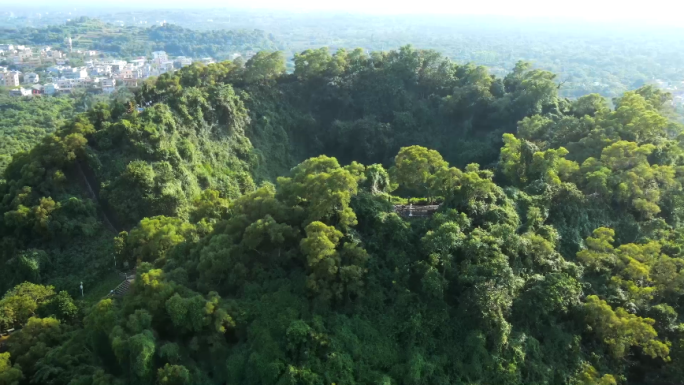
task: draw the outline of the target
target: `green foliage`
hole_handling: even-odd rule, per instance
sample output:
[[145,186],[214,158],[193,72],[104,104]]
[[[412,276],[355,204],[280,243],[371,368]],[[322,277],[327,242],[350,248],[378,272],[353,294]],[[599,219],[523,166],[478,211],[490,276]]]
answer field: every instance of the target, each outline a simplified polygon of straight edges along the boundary
[[38,311],[44,315],[54,317],[64,322],[71,322],[75,321],[78,314],[78,308],[69,294],[65,291],[60,291],[46,302],[43,308]]
[[122,232],[115,240],[117,247],[117,256],[119,260],[129,263],[132,267],[144,262],[149,262],[162,263],[166,253],[176,245],[186,241],[191,241],[197,238],[197,231],[195,226],[177,218],[172,218],[161,216],[150,218],[144,218],[130,233]]
[[543,150],[539,152],[535,145],[525,140],[520,140],[511,134],[504,134],[503,139],[505,144],[501,151],[500,167],[504,175],[516,185],[521,186],[537,181],[554,186],[559,186],[562,182],[571,180],[575,174],[579,172],[579,165],[575,162],[565,159],[569,152],[564,148]]
[[202,192],[193,202],[193,209],[190,214],[190,218],[191,222],[196,223],[204,220],[213,222],[225,218],[229,211],[229,199],[221,198],[219,191],[207,189]]
[[649,318],[642,318],[626,312],[624,308],[619,308],[615,312],[607,303],[593,295],[588,297],[585,306],[587,314],[587,321],[595,330],[598,335],[609,348],[613,356],[620,358],[626,354],[628,347],[633,346],[641,347],[646,354],[654,358],[659,357],[668,361],[669,348],[666,344],[656,339],[657,334],[652,326],[655,321]]
[[307,221],[311,222],[323,220],[329,223],[338,224],[343,227],[353,226],[357,223],[355,214],[349,206],[352,195],[356,195],[358,188],[357,178],[349,170],[340,166],[336,159],[325,156],[319,156],[305,161],[293,169],[291,178],[282,177],[278,178],[279,192],[286,203],[290,205],[298,205],[304,208],[308,214]]
[[190,384],[190,373],[184,366],[180,365],[172,365],[166,364],[164,367],[159,369],[157,375],[157,380],[159,384],[168,385],[185,385]]
[[388,172],[379,164],[372,164],[374,165],[367,166],[365,172],[365,182],[361,185],[372,193],[372,194],[389,193],[396,188],[392,183]]
[[285,72],[285,58],[281,52],[272,52],[260,51],[245,63],[245,69],[243,77],[243,81],[250,83],[265,82],[276,78]]
[[37,371],[36,365],[39,360],[45,357],[52,348],[64,342],[67,336],[68,329],[57,320],[53,318],[32,318],[27,321],[22,330],[14,334],[9,342],[8,340],[8,348],[12,357],[14,357],[15,363],[20,365],[24,374],[28,377],[32,377]]
[[650,165],[647,158],[656,147],[648,143],[640,146],[633,142],[619,141],[603,149],[600,162],[593,158],[589,158],[581,165],[587,174],[587,184],[597,192],[604,192],[614,191],[614,199],[618,202],[630,203],[638,212],[646,218],[651,218],[660,212],[659,204],[661,192],[666,193],[670,190],[681,190],[681,184],[676,178],[676,169],[669,165]]
[[345,243],[338,251],[337,248],[343,234],[331,226],[327,226],[323,223],[317,221],[306,225],[306,237],[301,242],[302,253],[306,256],[307,270],[310,272],[307,279],[307,286],[315,293],[325,299],[340,298],[345,294],[359,294],[363,284],[364,266],[368,258],[367,252],[357,244],[351,243]]
[[614,376],[609,374],[605,374],[601,377],[599,373],[592,365],[586,364],[581,373],[577,377],[577,384],[584,385],[616,385],[617,383]]
[[10,353],[0,353],[0,384],[5,385],[18,385],[24,377],[21,369],[17,367],[13,367],[10,361]]
[[[146,83],[128,104],[99,105],[69,121],[26,153],[15,154],[0,185],[1,287],[9,290],[0,302],[0,326],[23,328],[6,339],[11,355],[0,358],[0,378],[11,383],[82,384],[504,384],[608,384],[679,380],[684,357],[681,322],[684,276],[680,168],[684,166],[678,126],[662,115],[669,96],[646,86],[615,101],[615,110],[595,94],[573,101],[558,99],[554,75],[521,62],[501,80],[475,65],[457,65],[435,53],[406,47],[390,52],[308,50],[296,56],[294,74],[284,73],[282,55],[262,52],[248,62],[190,66]],[[126,294],[109,296],[89,307],[71,299],[81,280],[87,292],[116,264],[136,271]],[[392,205],[438,203],[437,211],[409,217]]]
[[446,168],[448,164],[443,160],[441,155],[436,151],[419,146],[403,147],[395,159],[393,173],[397,183],[408,190],[416,192],[420,195],[432,196],[433,194],[429,186],[434,184],[435,175],[443,168]]
[[[178,105],[177,115],[163,104],[158,104],[139,115],[133,115],[108,126],[94,136],[99,149],[95,168],[105,187],[102,195],[121,221],[132,224],[146,216],[161,215],[186,217],[190,209],[190,202],[205,188],[212,188],[229,197],[237,197],[240,193],[253,188],[253,182],[246,170],[246,164],[238,159],[235,153],[244,154],[250,146],[242,131],[246,120],[241,102],[229,86],[216,88],[214,97],[193,88],[185,88],[178,97],[186,100]],[[215,102],[213,113],[202,113],[203,108],[213,109],[208,104],[207,97]],[[124,168],[120,167],[121,158],[131,160]],[[135,198],[131,200],[130,189],[135,189]],[[226,146],[233,148],[234,152],[225,150]],[[208,127],[217,124],[213,130]]]
[[54,288],[25,282],[6,292],[0,301],[0,313],[4,324],[0,324],[0,328],[4,329],[21,325],[27,322],[29,318],[36,314],[40,306],[46,303],[54,294]]
[[41,28],[23,28],[16,30],[4,30],[2,37],[20,44],[62,46],[66,37],[72,37],[73,48],[101,50],[124,57],[134,57],[148,54],[154,51],[164,50],[175,56],[183,55],[196,58],[207,57],[225,58],[234,52],[240,52],[246,49],[274,49],[278,43],[262,31],[256,30],[229,31],[225,30],[200,31],[192,30],[171,24],[141,28],[134,26],[122,27],[86,17],[81,17],[68,21],[64,24]]
[[4,170],[11,161],[13,155],[22,152],[28,152],[45,135],[55,131],[65,120],[71,118],[74,113],[74,99],[67,97],[41,98],[16,98],[4,93],[0,97],[0,112],[3,116],[0,120],[0,134],[3,139],[0,145],[0,180],[3,179]]

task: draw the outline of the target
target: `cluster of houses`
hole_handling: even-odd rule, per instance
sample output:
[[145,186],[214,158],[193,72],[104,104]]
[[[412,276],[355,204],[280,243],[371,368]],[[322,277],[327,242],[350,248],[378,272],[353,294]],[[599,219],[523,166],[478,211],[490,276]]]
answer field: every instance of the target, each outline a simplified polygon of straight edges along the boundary
[[[182,56],[171,58],[165,51],[157,51],[152,53],[152,59],[141,57],[128,61],[116,59],[104,59],[96,58],[85,60],[83,66],[73,67],[67,64],[68,60],[56,60],[46,69],[43,82],[38,74],[31,72],[10,71],[6,68],[0,67],[0,85],[12,88],[9,93],[16,96],[43,95],[52,95],[62,93],[69,93],[76,89],[83,88],[93,92],[112,93],[119,87],[135,88],[139,86],[141,81],[152,76],[157,76],[190,65],[195,61],[211,64],[215,62],[212,58],[205,58],[197,60]],[[8,46],[13,48],[22,47],[21,53],[25,51],[23,46]],[[60,52],[50,50],[46,48],[46,52]],[[0,45],[1,49],[9,45]]]
[[671,93],[673,97],[672,102],[673,107],[684,107],[684,81],[680,81],[670,82],[663,80],[657,79],[653,82],[661,89]]
[[[56,64],[65,64],[67,60],[66,56],[63,52],[47,47],[32,48],[24,45],[0,44],[0,59],[20,68],[35,68],[43,65]],[[98,54],[97,51],[89,51],[85,52],[80,52],[81,55],[89,56]]]

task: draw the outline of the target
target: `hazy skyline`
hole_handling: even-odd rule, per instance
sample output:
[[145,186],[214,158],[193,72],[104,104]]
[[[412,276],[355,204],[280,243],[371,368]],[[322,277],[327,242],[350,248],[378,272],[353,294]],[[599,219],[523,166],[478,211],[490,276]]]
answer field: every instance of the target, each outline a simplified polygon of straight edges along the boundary
[[[414,14],[489,15],[543,18],[543,17],[564,18],[599,21],[639,21],[650,24],[663,24],[676,25],[680,23],[679,16],[684,7],[671,0],[650,0],[647,7],[643,7],[643,2],[615,0],[578,0],[568,3],[551,2],[546,0],[520,0],[516,1],[498,0],[491,0],[484,2],[450,2],[435,0],[424,0],[419,2],[406,0],[376,0],[372,1],[350,0],[339,2],[327,2],[308,0],[292,0],[287,2],[272,0],[254,0],[247,4],[241,1],[197,0],[190,1],[184,0],[120,0],[113,4],[106,5],[101,8],[205,8],[209,7],[301,11],[337,11],[376,14]],[[67,0],[59,3],[59,8],[77,7],[98,8],[89,0]],[[54,2],[47,0],[33,0],[30,6],[55,6]]]

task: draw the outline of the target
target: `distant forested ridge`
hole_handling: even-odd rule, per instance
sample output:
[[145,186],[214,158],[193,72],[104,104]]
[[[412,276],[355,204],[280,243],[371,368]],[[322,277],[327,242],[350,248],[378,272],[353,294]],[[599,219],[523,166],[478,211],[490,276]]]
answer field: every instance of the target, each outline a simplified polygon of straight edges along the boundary
[[[530,61],[537,67],[558,74],[561,96],[576,98],[589,93],[598,93],[611,99],[625,92],[661,80],[674,92],[683,90],[684,72],[680,64],[684,59],[684,41],[680,27],[645,22],[641,23],[629,22],[617,23],[606,20],[587,21],[528,17],[457,15],[380,15],[342,14],[338,12],[301,12],[291,11],[271,12],[259,9],[245,10],[223,8],[187,11],[180,9],[123,10],[119,9],[80,9],[85,14],[112,24],[138,25],[143,21],[151,25],[165,20],[171,24],[201,31],[226,29],[237,30],[261,30],[273,35],[282,45],[277,48],[284,50],[288,58],[304,50],[327,46],[333,51],[340,48],[352,49],[358,47],[371,51],[395,49],[407,44],[433,49],[460,63],[471,62],[488,67],[492,73],[503,76],[520,60]],[[72,17],[67,10],[52,9],[49,14],[38,15],[32,11],[25,13],[23,17],[0,18],[0,25],[15,29],[24,26],[43,26],[62,23]]]
[[[519,61],[504,78],[491,75],[486,67],[456,64],[433,51],[407,47],[385,52],[310,49],[294,56],[294,71],[287,74],[282,53],[262,51],[248,61],[196,64],[145,83],[132,99],[101,103],[69,119],[27,151],[14,154],[0,183],[0,293],[0,329],[23,328],[1,341],[0,384],[94,385],[99,384],[462,384],[547,385],[676,384],[683,376],[684,239],[682,235],[684,167],[683,126],[667,118],[672,95],[647,85],[611,101],[593,93],[574,100],[559,97],[556,75]],[[135,270],[135,279],[126,295],[106,297],[101,283],[117,262],[117,270]],[[438,203],[435,215],[417,218],[399,215],[393,205]],[[79,283],[102,295],[81,297]]]
[[75,49],[93,49],[124,57],[147,55],[154,51],[165,51],[173,56],[226,58],[232,53],[240,52],[279,49],[280,46],[271,35],[259,30],[239,30],[195,31],[168,24],[162,26],[158,25],[146,28],[135,26],[122,27],[86,17],[82,17],[63,24],[39,28],[0,29],[0,40],[17,44],[40,45],[55,45],[63,47],[65,38],[71,37]]

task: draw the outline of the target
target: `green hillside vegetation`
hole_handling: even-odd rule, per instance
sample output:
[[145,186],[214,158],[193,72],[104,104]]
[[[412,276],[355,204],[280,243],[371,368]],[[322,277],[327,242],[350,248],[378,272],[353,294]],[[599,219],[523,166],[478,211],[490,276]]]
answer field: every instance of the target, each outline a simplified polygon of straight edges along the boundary
[[144,28],[139,26],[117,26],[84,16],[60,25],[54,25],[41,28],[24,27],[24,28],[0,30],[0,41],[31,45],[53,45],[65,49],[65,39],[71,36],[74,49],[90,49],[103,51],[116,56],[127,58],[144,55],[149,55],[154,51],[162,50],[174,56],[227,58],[231,53],[239,52],[278,49],[279,45],[272,36],[258,30],[234,30],[196,31],[169,24]]
[[5,93],[0,96],[0,138],[0,173],[2,173],[11,160],[13,155],[22,151],[28,151],[39,142],[42,137],[53,131],[74,115],[74,98],[20,98],[12,97]]
[[[295,56],[295,72],[287,75],[282,54],[263,51],[249,61],[190,66],[145,84],[130,103],[102,103],[72,118],[28,151],[15,154],[0,185],[0,293],[0,328],[23,328],[6,339],[0,358],[0,384],[406,384],[546,384],[589,385],[678,383],[684,374],[684,348],[681,323],[684,265],[681,215],[683,173],[682,126],[665,117],[669,94],[646,86],[609,102],[595,93],[572,101],[559,97],[554,75],[521,62],[504,78],[492,77],[484,67],[454,64],[436,53],[407,47],[387,52],[309,50]],[[137,268],[130,292],[91,304],[78,300],[80,280],[88,291],[111,274],[114,259],[120,269]],[[409,200],[440,203],[439,211],[427,218],[401,217],[392,204]]]

